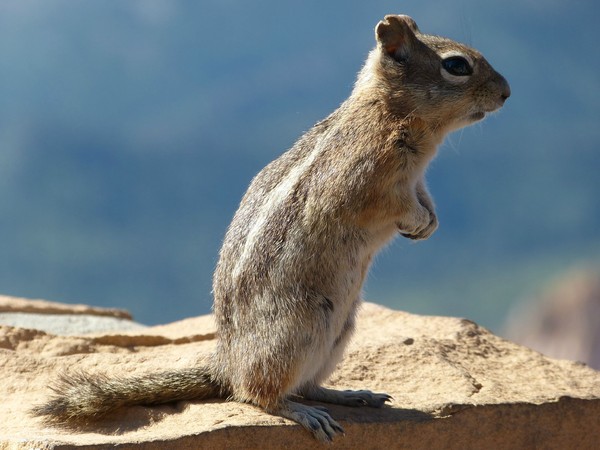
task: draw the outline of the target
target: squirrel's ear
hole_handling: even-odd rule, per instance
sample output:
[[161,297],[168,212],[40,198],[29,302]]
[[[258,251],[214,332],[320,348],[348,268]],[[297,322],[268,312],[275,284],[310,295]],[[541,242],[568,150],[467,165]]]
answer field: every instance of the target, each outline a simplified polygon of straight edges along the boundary
[[411,17],[404,15],[387,15],[384,19],[378,23],[375,29],[375,33],[378,44],[386,53],[394,58],[405,58],[410,52],[412,44],[416,38],[415,33],[419,32],[418,28],[415,22]]

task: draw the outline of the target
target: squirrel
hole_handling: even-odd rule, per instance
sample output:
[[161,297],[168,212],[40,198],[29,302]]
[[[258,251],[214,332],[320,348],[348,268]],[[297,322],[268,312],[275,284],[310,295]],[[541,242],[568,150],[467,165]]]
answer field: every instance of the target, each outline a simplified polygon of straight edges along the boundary
[[81,372],[61,376],[49,401],[32,409],[32,413],[53,424],[86,424],[120,407],[131,405],[152,405],[182,400],[220,398],[256,405],[269,413],[296,421],[321,441],[329,441],[344,430],[323,407],[296,402],[297,398],[341,405],[381,407],[392,399],[388,394],[366,391],[339,391],[321,387],[340,361],[354,328],[363,282],[375,253],[397,234],[416,241],[429,238],[438,226],[434,205],[423,178],[427,167],[447,133],[483,119],[486,114],[500,109],[510,94],[509,84],[478,51],[449,39],[421,33],[414,20],[406,15],[387,15],[375,28],[376,46],[370,53],[350,95],[338,109],[303,135],[292,148],[265,167],[252,181],[226,233],[213,279],[214,313],[218,328],[217,350],[206,361],[194,367],[133,377],[115,378]]

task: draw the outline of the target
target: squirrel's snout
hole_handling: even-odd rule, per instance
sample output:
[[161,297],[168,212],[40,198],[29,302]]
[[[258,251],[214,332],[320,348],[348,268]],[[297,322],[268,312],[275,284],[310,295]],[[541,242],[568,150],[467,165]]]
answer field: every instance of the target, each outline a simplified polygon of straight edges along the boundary
[[500,95],[502,103],[503,103],[509,98],[511,94],[511,90],[509,85],[505,78],[500,75],[499,74],[500,80],[500,87],[501,91]]

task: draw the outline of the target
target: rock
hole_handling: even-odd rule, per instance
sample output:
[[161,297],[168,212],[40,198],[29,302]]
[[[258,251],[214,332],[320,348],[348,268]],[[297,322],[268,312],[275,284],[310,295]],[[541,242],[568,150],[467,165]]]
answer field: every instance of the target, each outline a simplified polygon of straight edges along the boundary
[[52,314],[16,313],[0,313],[0,324],[15,327],[32,328],[60,335],[79,335],[92,333],[142,329],[147,327],[130,320],[121,318],[83,314]]
[[[550,359],[534,351],[500,338],[470,321],[455,318],[418,316],[366,303],[359,317],[357,331],[344,360],[332,377],[329,385],[342,389],[368,389],[390,393],[395,399],[393,405],[381,409],[328,406],[331,413],[346,429],[346,435],[337,437],[332,448],[398,449],[533,448],[595,448],[600,431],[600,373],[582,364]],[[0,427],[0,449],[70,449],[114,447],[149,449],[294,449],[319,447],[312,437],[299,426],[287,420],[269,415],[252,406],[219,400],[183,402],[155,407],[135,407],[124,409],[88,428],[76,431],[45,426],[37,419],[29,417],[27,411],[47,397],[49,384],[64,370],[82,369],[123,376],[192,365],[197,358],[210,352],[215,346],[215,330],[211,316],[202,316],[159,327],[82,336],[57,336],[38,330],[0,326],[0,382],[3,400]]]
[[552,282],[544,292],[519,306],[510,314],[503,334],[514,341],[553,357],[581,361],[596,369],[600,369],[600,329],[598,322],[600,315],[600,271],[591,269],[578,269],[569,273]]
[[132,320],[131,314],[125,310],[113,308],[101,308],[78,304],[66,304],[42,300],[34,300],[0,295],[0,312],[19,312],[49,314],[85,314],[99,316],[107,316]]
[[126,310],[101,308],[84,305],[71,305],[41,300],[33,300],[4,296],[0,296],[0,325],[6,325],[14,327],[31,328],[61,335],[80,335],[89,333],[131,330],[138,330],[146,327],[133,321],[130,315]]

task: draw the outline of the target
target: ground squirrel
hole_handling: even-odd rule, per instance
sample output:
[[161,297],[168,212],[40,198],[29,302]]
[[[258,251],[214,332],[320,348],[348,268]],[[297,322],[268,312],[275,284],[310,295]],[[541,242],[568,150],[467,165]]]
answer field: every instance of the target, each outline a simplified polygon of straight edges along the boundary
[[422,34],[411,17],[399,15],[389,15],[375,27],[377,46],[371,51],[349,98],[335,111],[301,137],[291,149],[267,166],[253,179],[226,234],[214,276],[214,312],[218,326],[218,347],[210,359],[198,367],[127,378],[115,378],[83,373],[64,375],[54,388],[55,394],[47,403],[33,408],[33,413],[59,424],[88,422],[122,406],[138,404],[150,405],[186,399],[218,397],[256,405],[270,413],[288,418],[304,426],[318,439],[328,441],[343,429],[325,410],[291,400],[296,397],[340,405],[381,407],[391,396],[367,391],[338,391],[321,387],[340,360],[354,328],[356,313],[361,301],[361,288],[374,254],[398,233],[410,239],[427,239],[439,225],[424,179],[425,169],[447,133],[484,118],[485,114],[499,109],[510,95],[509,85],[476,50],[443,37]]

